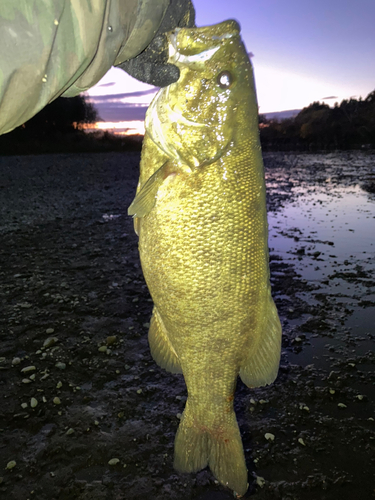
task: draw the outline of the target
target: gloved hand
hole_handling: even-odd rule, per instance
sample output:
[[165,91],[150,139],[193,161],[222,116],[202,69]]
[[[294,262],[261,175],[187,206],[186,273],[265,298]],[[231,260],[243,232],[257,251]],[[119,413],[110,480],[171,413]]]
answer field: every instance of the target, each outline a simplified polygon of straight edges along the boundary
[[167,63],[168,57],[168,43],[166,33],[171,31],[178,27],[195,27],[195,11],[191,0],[171,0],[159,29],[154,38],[147,48],[137,56],[121,63],[116,66],[122,69],[135,78],[146,83],[160,87],[166,86],[178,80],[180,72],[178,68],[174,65]]

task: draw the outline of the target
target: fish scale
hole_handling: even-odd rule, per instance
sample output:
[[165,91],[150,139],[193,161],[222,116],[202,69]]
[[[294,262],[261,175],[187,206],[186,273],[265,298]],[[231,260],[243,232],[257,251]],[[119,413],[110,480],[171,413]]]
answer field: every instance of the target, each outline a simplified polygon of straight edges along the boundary
[[[281,326],[271,294],[269,274],[264,173],[258,134],[257,108],[251,64],[240,38],[238,24],[232,20],[210,27],[177,30],[170,39],[173,49],[170,62],[180,65],[181,79],[156,96],[147,113],[137,195],[128,212],[135,217],[135,227],[139,235],[139,249],[143,272],[154,303],[154,308],[149,331],[149,342],[153,357],[162,367],[173,372],[182,372],[187,386],[188,398],[175,441],[175,467],[182,472],[194,472],[208,465],[218,480],[239,494],[245,494],[247,487],[247,473],[241,439],[233,407],[234,393],[238,374],[249,387],[269,384],[276,378],[280,356]],[[218,86],[218,75],[226,70],[228,89]],[[213,55],[197,57],[204,41]],[[204,151],[209,138],[210,146]]]

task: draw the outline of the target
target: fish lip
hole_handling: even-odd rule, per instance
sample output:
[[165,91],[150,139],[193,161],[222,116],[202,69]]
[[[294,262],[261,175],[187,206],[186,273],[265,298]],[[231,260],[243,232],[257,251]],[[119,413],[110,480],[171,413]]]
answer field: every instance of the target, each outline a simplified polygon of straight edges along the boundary
[[169,55],[169,62],[173,64],[186,65],[193,64],[191,63],[198,62],[202,63],[208,60],[220,49],[220,45],[213,47],[203,51],[196,54],[190,55],[187,56],[177,51],[173,45],[168,46],[173,49]]
[[208,48],[196,54],[186,55],[178,51],[177,42],[178,35],[180,31],[187,28],[177,28],[168,34],[169,48],[169,58],[168,62],[172,64],[190,64],[196,62],[203,62],[208,60],[220,49],[221,45],[221,41],[226,39],[230,39],[238,36],[238,34],[234,33],[227,32],[219,36],[217,35],[211,35],[211,44],[210,41],[207,42]]

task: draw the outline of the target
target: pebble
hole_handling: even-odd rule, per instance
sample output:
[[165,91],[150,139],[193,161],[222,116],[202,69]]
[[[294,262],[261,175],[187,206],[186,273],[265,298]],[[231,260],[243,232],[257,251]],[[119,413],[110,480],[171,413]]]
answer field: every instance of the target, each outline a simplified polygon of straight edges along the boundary
[[347,408],[347,405],[346,405],[342,403],[338,403],[338,407],[341,408]]
[[[44,341],[43,346],[44,347],[48,348],[54,345],[58,340],[58,338],[56,337],[49,337]],[[47,329],[50,330],[54,330],[52,329]]]
[[117,458],[114,458],[108,461],[108,465],[111,465],[112,466],[117,464],[121,461]]
[[13,461],[9,461],[7,464],[6,469],[10,470],[14,468],[16,465],[16,461],[12,460]]
[[265,433],[265,435],[264,436],[266,440],[270,441],[274,441],[275,437],[275,435],[271,433]]
[[137,392],[137,394],[141,394],[143,392],[142,389],[138,389]]
[[305,442],[304,442],[303,438],[299,438],[298,441],[301,445],[306,446]]
[[16,365],[20,364],[21,360],[19,357],[15,357],[14,359],[13,357],[12,364],[12,365]]
[[264,478],[260,476],[257,476],[256,481],[256,483],[259,487],[263,488],[266,482]]
[[99,347],[98,351],[101,352],[107,352],[107,346],[103,346]]
[[21,406],[24,410],[25,409],[28,407],[28,403],[24,402],[26,403],[22,403]]
[[69,428],[66,433],[66,435],[71,435],[76,431],[72,428]]
[[61,388],[63,384],[61,383],[63,382],[59,381],[56,386],[57,389]]
[[62,362],[57,362],[55,365],[56,368],[63,370],[66,368],[66,364]]
[[27,384],[31,383],[32,381],[32,380],[25,378],[23,380],[22,378],[22,383]]
[[54,333],[54,328],[47,328],[45,332],[45,333],[50,334]]
[[35,366],[26,366],[28,367],[24,367],[21,371],[21,373],[26,373],[37,370]]
[[114,336],[108,336],[106,340],[106,343],[109,347],[109,345],[113,345],[117,340],[117,336],[113,335]]
[[56,406],[57,405],[61,404],[61,401],[59,397],[55,397],[53,400],[53,402]]
[[30,404],[31,408],[35,408],[38,404],[38,402],[36,398],[32,397],[31,400]]

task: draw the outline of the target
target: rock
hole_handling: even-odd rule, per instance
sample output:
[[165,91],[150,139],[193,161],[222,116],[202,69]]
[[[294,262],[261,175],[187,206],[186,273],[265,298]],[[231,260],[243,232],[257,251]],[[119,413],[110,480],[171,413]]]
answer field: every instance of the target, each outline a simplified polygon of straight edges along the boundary
[[21,360],[19,357],[15,357],[14,359],[13,357],[12,364],[12,365],[16,365],[20,364]]
[[265,437],[266,440],[270,441],[274,441],[275,439],[275,435],[271,433],[265,433],[264,437]]
[[257,476],[256,479],[256,483],[259,487],[263,488],[266,482],[264,478],[260,476]]
[[55,367],[61,370],[64,370],[66,368],[66,364],[62,362],[57,362],[55,365]]
[[38,404],[38,402],[36,398],[32,397],[31,400],[30,404],[31,408],[35,408]]
[[12,460],[8,462],[6,468],[6,469],[10,470],[14,468],[16,465],[16,461]]
[[32,371],[35,371],[36,369],[36,367],[34,366],[26,366],[28,367],[24,367],[21,371],[21,373],[28,373]]
[[56,405],[60,405],[61,403],[61,401],[59,397],[56,397],[53,399],[53,403]]
[[108,461],[108,465],[113,466],[119,463],[121,461],[117,458],[114,458]]
[[54,328],[47,328],[45,332],[45,333],[50,334],[54,333]]
[[[57,341],[58,343],[58,338],[56,337],[49,337],[44,341],[43,346],[43,347],[48,348],[56,344]],[[54,330],[52,329],[46,329],[49,330]]]

